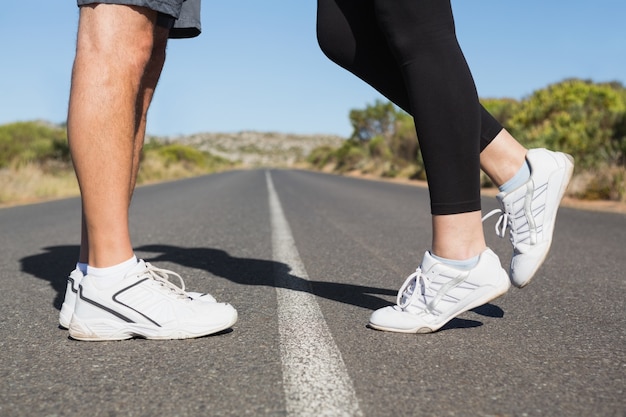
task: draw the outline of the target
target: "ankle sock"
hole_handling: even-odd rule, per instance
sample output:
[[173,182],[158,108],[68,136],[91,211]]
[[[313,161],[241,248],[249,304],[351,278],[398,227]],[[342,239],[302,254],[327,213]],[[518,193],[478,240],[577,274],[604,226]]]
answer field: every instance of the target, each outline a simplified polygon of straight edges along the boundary
[[87,267],[87,273],[94,281],[98,286],[110,287],[122,281],[128,272],[136,266],[138,261],[135,255],[130,259],[119,264],[103,268],[98,268],[90,266]]
[[76,267],[83,275],[83,276],[87,274],[87,269],[88,265],[87,263],[77,262]]
[[471,269],[477,265],[479,261],[480,256],[476,256],[469,259],[463,260],[454,260],[440,257],[430,252],[431,256],[436,260],[444,264],[452,267],[458,269],[467,270]]
[[530,177],[530,166],[526,160],[523,165],[513,177],[505,183],[499,187],[499,191],[507,193],[516,189],[526,183]]

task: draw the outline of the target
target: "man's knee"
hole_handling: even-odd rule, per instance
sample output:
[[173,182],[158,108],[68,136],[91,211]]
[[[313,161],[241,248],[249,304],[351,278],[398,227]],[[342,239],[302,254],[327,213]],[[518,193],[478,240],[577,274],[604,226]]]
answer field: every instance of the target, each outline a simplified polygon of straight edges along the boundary
[[77,54],[86,54],[92,59],[118,65],[129,65],[141,67],[147,65],[151,57],[154,44],[154,26],[156,18],[156,12],[141,7],[106,4],[95,4],[80,7],[80,16],[77,49]]

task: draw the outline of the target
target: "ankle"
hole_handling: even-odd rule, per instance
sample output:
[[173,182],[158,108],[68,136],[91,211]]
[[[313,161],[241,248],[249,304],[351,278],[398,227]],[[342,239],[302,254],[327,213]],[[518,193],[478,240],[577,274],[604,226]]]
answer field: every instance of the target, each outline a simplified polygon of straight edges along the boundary
[[530,177],[531,171],[530,166],[526,160],[517,172],[508,180],[503,184],[498,187],[500,192],[508,193],[518,188],[527,182]]

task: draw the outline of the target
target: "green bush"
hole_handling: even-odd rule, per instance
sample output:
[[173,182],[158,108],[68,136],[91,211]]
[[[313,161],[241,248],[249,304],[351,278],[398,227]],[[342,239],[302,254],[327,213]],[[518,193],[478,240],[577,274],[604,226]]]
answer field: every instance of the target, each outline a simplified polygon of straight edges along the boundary
[[496,119],[503,125],[507,125],[511,117],[515,114],[521,104],[517,100],[507,98],[501,99],[488,98],[486,99],[480,99],[481,103],[486,110]]
[[361,170],[365,172],[378,172],[385,177],[393,177],[411,171],[410,166],[415,166],[414,173],[423,178],[423,164],[419,150],[419,145],[412,117],[389,102],[376,101],[374,104],[368,105],[363,109],[353,109],[349,116],[353,131],[350,139],[346,141],[338,148],[333,150],[325,146],[313,150],[307,160],[313,167],[320,168],[334,163],[334,169],[341,173],[352,170]]
[[393,156],[392,152],[385,140],[382,136],[375,136],[368,142],[367,147],[370,157],[384,161],[391,160]]
[[401,167],[417,164],[418,166],[423,168],[423,164],[419,150],[419,143],[416,132],[414,122],[412,116],[400,110],[396,115],[394,135],[390,139],[390,145],[394,158],[394,162]]
[[344,142],[335,152],[334,157],[336,161],[336,169],[341,172],[344,172],[356,169],[359,164],[364,160],[367,155],[367,152],[363,146],[358,141],[350,139]]
[[14,164],[21,166],[30,163],[43,163],[50,160],[54,160],[66,162],[70,160],[69,148],[67,142],[67,135],[64,128],[58,127],[37,122],[19,122],[0,126],[0,168]]
[[595,84],[589,81],[573,79],[554,84],[537,91],[527,99],[522,101],[517,110],[510,119],[507,127],[515,137],[529,147],[545,147],[566,152],[574,156],[577,162],[577,168],[593,169],[608,164],[623,164],[626,154],[625,120],[626,116],[626,95],[622,86],[617,84]]
[[334,157],[335,150],[333,147],[326,145],[315,148],[311,152],[307,158],[307,162],[315,167],[320,169],[325,167],[328,164],[333,162],[335,158]]
[[[598,199],[624,200],[626,193],[624,174],[626,167],[626,88],[620,83],[597,83],[576,79],[569,79],[537,91],[521,101],[510,99],[481,99],[482,105],[527,148],[544,147],[569,153],[575,157],[577,173],[592,172],[595,179],[587,182],[587,192],[576,192],[585,198]],[[349,118],[353,128],[351,139],[347,141],[333,153],[327,148],[315,150],[310,159],[320,165],[335,164],[335,170],[341,172],[357,169],[367,172],[378,172],[384,176],[407,175],[411,178],[422,179],[426,176],[412,117],[389,102],[378,101],[362,109],[350,110]],[[483,174],[480,182],[485,186],[492,185],[490,179]]]
[[173,163],[179,163],[196,165],[202,167],[207,164],[207,155],[202,152],[201,151],[191,147],[179,144],[168,144],[156,149],[156,154],[164,160],[166,166]]

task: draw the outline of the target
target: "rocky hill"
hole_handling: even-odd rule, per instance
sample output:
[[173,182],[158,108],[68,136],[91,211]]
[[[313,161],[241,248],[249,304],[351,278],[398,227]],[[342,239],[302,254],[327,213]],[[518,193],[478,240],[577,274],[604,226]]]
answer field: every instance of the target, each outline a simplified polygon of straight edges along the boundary
[[171,137],[166,140],[192,146],[196,148],[238,163],[248,167],[291,167],[304,160],[313,149],[324,145],[338,147],[344,139],[338,136],[328,135],[303,135],[267,132],[242,131],[235,133],[200,133],[187,136]]

